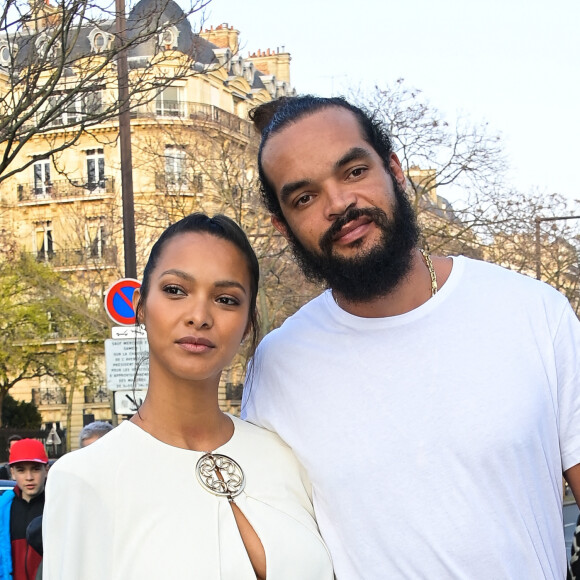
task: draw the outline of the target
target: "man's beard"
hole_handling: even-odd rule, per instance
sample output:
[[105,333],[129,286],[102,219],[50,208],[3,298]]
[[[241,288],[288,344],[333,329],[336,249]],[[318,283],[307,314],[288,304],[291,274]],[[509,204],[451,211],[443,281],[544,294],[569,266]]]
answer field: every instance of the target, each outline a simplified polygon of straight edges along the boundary
[[[319,241],[320,253],[313,252],[305,247],[288,227],[287,229],[289,242],[296,260],[306,277],[311,281],[325,284],[349,302],[365,302],[386,295],[394,289],[410,271],[413,258],[413,251],[417,244],[419,236],[419,230],[413,209],[404,191],[394,179],[395,201],[392,220],[388,218],[384,211],[376,207],[351,209],[336,220]],[[368,216],[381,231],[379,243],[351,259],[333,253],[333,238],[343,226],[362,216]]]

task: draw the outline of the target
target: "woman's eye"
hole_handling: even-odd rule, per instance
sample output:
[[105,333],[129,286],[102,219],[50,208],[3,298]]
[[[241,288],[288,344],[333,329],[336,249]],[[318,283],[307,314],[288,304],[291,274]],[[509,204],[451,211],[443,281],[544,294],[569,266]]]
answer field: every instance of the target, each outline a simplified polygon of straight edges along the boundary
[[163,292],[173,295],[183,295],[185,294],[183,290],[179,287],[174,285],[168,285],[163,287]]
[[217,299],[218,303],[226,305],[231,306],[239,305],[239,301],[236,299],[232,297],[226,296],[222,296]]

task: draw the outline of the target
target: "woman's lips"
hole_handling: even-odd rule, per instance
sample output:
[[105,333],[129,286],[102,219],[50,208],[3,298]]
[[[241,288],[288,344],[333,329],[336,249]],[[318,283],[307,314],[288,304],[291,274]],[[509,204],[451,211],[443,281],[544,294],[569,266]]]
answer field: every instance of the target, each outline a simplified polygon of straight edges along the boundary
[[176,342],[180,347],[189,352],[196,353],[200,353],[207,352],[215,348],[215,344],[209,340],[205,338],[201,337],[188,336],[177,340]]

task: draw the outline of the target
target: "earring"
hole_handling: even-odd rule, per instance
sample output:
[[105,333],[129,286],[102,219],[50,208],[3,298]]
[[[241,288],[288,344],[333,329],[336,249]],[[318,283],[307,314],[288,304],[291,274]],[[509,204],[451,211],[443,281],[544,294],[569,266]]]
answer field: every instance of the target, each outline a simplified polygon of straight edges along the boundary
[[146,331],[146,327],[144,323],[141,323],[138,325],[140,330],[145,331]]

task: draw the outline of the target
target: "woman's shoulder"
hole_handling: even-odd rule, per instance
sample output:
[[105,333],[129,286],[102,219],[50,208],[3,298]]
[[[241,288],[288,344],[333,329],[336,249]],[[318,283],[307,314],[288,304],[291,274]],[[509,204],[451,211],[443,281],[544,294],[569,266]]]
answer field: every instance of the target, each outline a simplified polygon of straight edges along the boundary
[[57,460],[51,468],[50,474],[66,473],[94,475],[105,470],[109,472],[114,465],[117,457],[121,459],[124,454],[125,447],[124,443],[127,439],[127,432],[131,430],[123,423],[85,448],[78,449],[68,453]]
[[236,437],[251,439],[256,442],[261,443],[264,445],[289,449],[288,445],[274,432],[271,431],[235,416],[229,415],[234,423]]
[[301,471],[300,465],[291,448],[282,440],[278,434],[236,417],[232,416],[235,427],[235,442],[236,452],[244,456],[247,462],[262,465],[266,462],[270,469],[281,474],[293,473],[298,475]]

